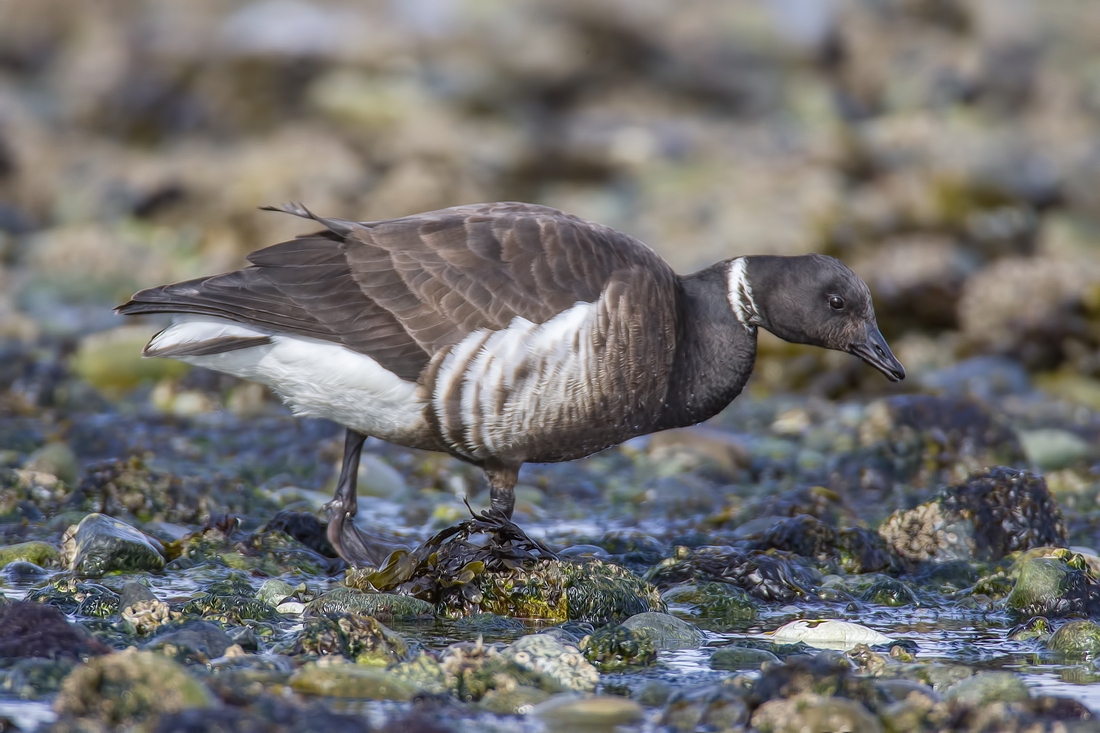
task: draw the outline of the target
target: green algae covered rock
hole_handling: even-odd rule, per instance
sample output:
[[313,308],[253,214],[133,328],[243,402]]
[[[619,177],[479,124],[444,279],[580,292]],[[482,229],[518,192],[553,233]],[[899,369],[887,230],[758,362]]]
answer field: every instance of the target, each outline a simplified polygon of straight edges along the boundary
[[357,663],[384,667],[394,663],[407,660],[410,651],[405,639],[372,617],[358,614],[333,614],[307,619],[294,647],[294,654],[340,655]]
[[1023,562],[1018,569],[1016,582],[1005,603],[1009,610],[1022,617],[1043,616],[1047,617],[1084,616],[1100,613],[1100,585],[1090,572],[1082,557],[1072,554],[1066,559],[1055,557],[1036,557]]
[[416,694],[416,688],[392,672],[375,667],[325,659],[320,661],[307,663],[294,673],[289,682],[292,689],[300,694],[356,699],[408,701]]
[[657,648],[652,639],[643,634],[621,625],[600,629],[581,641],[580,648],[586,659],[602,672],[619,672],[631,667],[646,666],[655,662],[657,658]]
[[112,726],[132,725],[158,715],[194,708],[205,708],[215,705],[214,697],[208,688],[190,675],[182,665],[159,654],[131,649],[124,652],[96,658],[76,668],[64,681],[53,707],[58,714],[92,718]]
[[691,615],[699,621],[725,629],[742,626],[752,621],[757,615],[757,603],[747,592],[737,586],[726,583],[703,581],[693,584],[686,584],[672,587],[663,594],[663,599],[666,603],[688,608]]
[[87,577],[99,577],[111,572],[130,572],[162,569],[166,563],[158,543],[127,524],[102,514],[90,514],[76,526],[66,531],[63,541],[63,550],[67,568],[75,574]]
[[347,587],[338,587],[307,604],[306,614],[359,613],[385,619],[411,619],[432,617],[434,608],[432,604],[412,596],[387,593],[367,593]]
[[37,541],[31,541],[0,547],[0,569],[12,562],[21,561],[30,562],[41,567],[49,565],[56,561],[60,555],[59,550],[49,543]]
[[1055,631],[1046,642],[1047,648],[1056,651],[1064,652],[1068,655],[1095,655],[1100,654],[1100,625],[1088,620],[1074,620],[1066,623]]

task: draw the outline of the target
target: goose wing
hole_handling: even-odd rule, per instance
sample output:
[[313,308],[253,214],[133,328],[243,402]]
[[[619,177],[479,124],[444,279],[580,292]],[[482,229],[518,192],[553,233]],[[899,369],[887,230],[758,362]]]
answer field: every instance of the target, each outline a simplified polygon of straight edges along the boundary
[[[165,312],[204,315],[337,343],[370,357],[401,378],[415,380],[437,351],[478,330],[503,330],[517,317],[542,324],[579,302],[594,303],[617,273],[645,271],[657,284],[675,288],[675,274],[658,255],[632,237],[547,207],[514,202],[463,206],[378,222],[354,222],[316,216],[301,206],[285,206],[282,211],[318,221],[326,230],[262,249],[247,257],[252,266],[230,273],[143,290],[116,310],[123,314]],[[230,338],[223,348],[246,348],[249,344],[232,344]]]

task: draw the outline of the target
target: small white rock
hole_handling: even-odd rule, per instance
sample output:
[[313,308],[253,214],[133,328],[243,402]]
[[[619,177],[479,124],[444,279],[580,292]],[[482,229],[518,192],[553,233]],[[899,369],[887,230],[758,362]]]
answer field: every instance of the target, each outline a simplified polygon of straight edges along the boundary
[[790,643],[803,642],[816,648],[840,650],[852,648],[859,644],[875,645],[892,642],[892,638],[860,624],[835,620],[796,620],[784,625],[770,634],[771,638],[775,641]]

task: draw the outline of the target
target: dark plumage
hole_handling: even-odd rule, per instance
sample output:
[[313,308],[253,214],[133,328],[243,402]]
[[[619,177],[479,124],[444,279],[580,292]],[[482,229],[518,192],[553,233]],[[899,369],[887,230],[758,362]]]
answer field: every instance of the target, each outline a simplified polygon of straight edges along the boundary
[[254,252],[247,269],[142,291],[116,310],[124,315],[166,312],[182,315],[147,345],[145,355],[171,357],[260,381],[278,391],[297,413],[330,418],[348,427],[343,471],[330,511],[329,537],[348,562],[379,562],[379,550],[349,521],[355,514],[355,474],[365,434],[405,445],[447,452],[484,468],[490,480],[493,508],[510,517],[517,471],[522,463],[571,460],[653,431],[696,423],[716,414],[741,392],[753,368],[758,325],[788,340],[853,352],[894,380],[905,375],[877,329],[867,286],[844,265],[829,257],[745,257],[719,263],[690,276],[677,276],[656,253],[625,234],[540,205],[502,203],[459,207],[386,221],[361,223],[317,217],[298,205],[283,210],[319,222],[326,230]]

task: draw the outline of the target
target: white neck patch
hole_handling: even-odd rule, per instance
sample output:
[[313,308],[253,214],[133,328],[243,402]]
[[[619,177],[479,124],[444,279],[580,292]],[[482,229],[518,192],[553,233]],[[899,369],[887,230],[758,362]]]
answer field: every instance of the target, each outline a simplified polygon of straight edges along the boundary
[[759,314],[753,299],[752,289],[747,276],[747,264],[744,256],[731,260],[728,276],[728,299],[735,315],[740,323],[748,329],[753,329],[760,323]]

